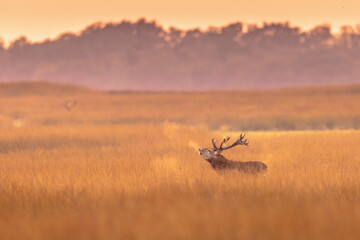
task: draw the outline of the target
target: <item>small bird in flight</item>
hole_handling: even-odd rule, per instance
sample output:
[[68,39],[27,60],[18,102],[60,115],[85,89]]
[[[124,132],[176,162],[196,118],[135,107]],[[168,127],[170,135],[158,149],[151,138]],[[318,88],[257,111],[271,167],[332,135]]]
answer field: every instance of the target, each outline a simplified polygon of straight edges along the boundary
[[77,101],[76,100],[74,101],[69,101],[65,102],[64,107],[69,111],[74,107],[77,105]]

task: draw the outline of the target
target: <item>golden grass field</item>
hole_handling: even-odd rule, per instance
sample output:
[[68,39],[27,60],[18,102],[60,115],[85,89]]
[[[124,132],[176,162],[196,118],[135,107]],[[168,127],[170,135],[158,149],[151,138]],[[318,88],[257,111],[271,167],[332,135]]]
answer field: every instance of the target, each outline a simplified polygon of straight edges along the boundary
[[[251,160],[262,161],[268,165],[268,172],[257,176],[245,175],[232,171],[221,175],[212,170],[209,164],[198,155],[197,147],[211,147],[211,137],[229,135],[235,137],[240,133],[231,131],[231,126],[215,129],[195,111],[207,104],[215,104],[209,111],[207,117],[224,114],[235,120],[239,118],[237,105],[230,105],[221,110],[222,102],[209,103],[204,100],[210,97],[209,93],[150,94],[146,93],[111,94],[91,92],[81,90],[69,93],[29,94],[23,88],[19,94],[8,89],[0,97],[0,203],[0,239],[202,239],[360,239],[360,131],[354,129],[311,131],[246,131],[250,147],[239,146],[223,153],[229,159],[245,161]],[[285,117],[298,118],[315,115],[329,119],[338,119],[350,122],[359,117],[360,92],[347,93],[344,89],[336,89],[331,93],[314,93],[309,97],[296,97],[303,110],[297,113],[291,107]],[[256,103],[243,104],[250,112],[252,118],[261,120],[266,114],[280,118],[275,106],[262,107],[260,99],[274,92],[256,93],[259,98]],[[64,101],[75,98],[80,102],[70,112],[61,107]],[[291,106],[296,103],[284,89],[282,97]],[[230,99],[229,93],[219,93],[226,101]],[[278,108],[284,109],[285,101],[277,101]],[[321,103],[310,103],[313,98],[318,98]],[[181,120],[188,116],[191,121]],[[236,101],[245,101],[241,96]],[[255,112],[258,108],[266,112]]]
[[[7,127],[21,124],[29,126],[80,125],[88,124],[95,125],[109,125],[143,123],[159,124],[166,120],[180,124],[206,128],[212,130],[233,131],[256,130],[315,130],[338,129],[360,129],[360,86],[334,87],[290,89],[267,91],[242,91],[179,93],[133,93],[129,92],[109,93],[98,92],[67,86],[60,86],[41,83],[36,84],[26,83],[19,84],[0,84],[0,127]],[[79,105],[70,113],[64,109],[63,105],[66,100],[77,100]]]

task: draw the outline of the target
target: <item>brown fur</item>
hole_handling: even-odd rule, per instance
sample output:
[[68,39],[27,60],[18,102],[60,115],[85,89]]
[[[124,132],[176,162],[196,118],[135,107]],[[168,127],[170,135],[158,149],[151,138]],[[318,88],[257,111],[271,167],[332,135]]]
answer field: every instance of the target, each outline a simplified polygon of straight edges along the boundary
[[262,171],[266,171],[267,169],[267,165],[261,162],[255,161],[242,162],[229,160],[224,157],[221,154],[219,157],[215,157],[210,163],[213,169],[220,171],[225,170],[237,169],[238,171],[246,173],[258,173]]
[[212,139],[214,148],[200,148],[199,153],[203,158],[211,164],[212,168],[218,171],[222,171],[227,170],[236,169],[241,172],[246,173],[252,173],[254,174],[268,170],[267,169],[267,165],[261,162],[255,161],[242,162],[238,161],[234,161],[226,159],[221,153],[224,150],[228,149],[237,145],[244,145],[248,146],[248,143],[246,139],[244,140],[245,135],[240,135],[239,139],[235,143],[228,147],[222,148],[223,144],[229,140],[229,138],[223,140],[223,143],[218,148],[213,138],[213,141]]

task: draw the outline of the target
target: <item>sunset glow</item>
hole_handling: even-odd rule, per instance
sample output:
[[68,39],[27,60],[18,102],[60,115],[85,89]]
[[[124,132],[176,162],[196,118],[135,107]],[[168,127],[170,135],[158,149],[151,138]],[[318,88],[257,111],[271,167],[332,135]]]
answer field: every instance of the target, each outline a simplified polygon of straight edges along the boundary
[[335,1],[319,0],[290,1],[280,0],[269,1],[265,0],[247,1],[236,1],[232,0],[212,1],[196,0],[198,1],[182,0],[167,1],[161,0],[148,1],[146,0],[128,1],[105,0],[101,1],[93,0],[86,1],[60,0],[49,1],[41,0],[15,0],[13,1],[1,1],[0,12],[0,35],[6,43],[22,35],[26,35],[33,41],[40,41],[46,38],[54,38],[60,33],[67,31],[77,31],[94,22],[101,21],[106,22],[111,21],[118,22],[124,19],[135,20],[141,17],[156,21],[166,27],[173,25],[182,28],[200,27],[204,29],[211,25],[222,25],[237,21],[249,23],[261,23],[265,21],[290,21],[292,25],[298,25],[307,29],[319,24],[328,23],[332,25],[334,32],[342,25],[355,25],[360,23],[360,0],[339,0]]

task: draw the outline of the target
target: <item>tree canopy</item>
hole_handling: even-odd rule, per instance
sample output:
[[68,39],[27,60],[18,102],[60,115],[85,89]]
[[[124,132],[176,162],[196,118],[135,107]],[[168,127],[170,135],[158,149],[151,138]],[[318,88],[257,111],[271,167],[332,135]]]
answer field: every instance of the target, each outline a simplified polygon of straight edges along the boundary
[[339,34],[333,34],[329,25],[316,26],[307,32],[287,23],[265,23],[261,26],[257,25],[249,25],[239,22],[220,27],[210,27],[206,30],[195,29],[183,30],[174,27],[167,29],[153,21],[141,19],[136,22],[123,21],[119,23],[94,23],[78,33],[64,33],[55,39],[33,44],[24,36],[14,40],[6,49],[0,40],[0,82],[11,81],[43,80],[51,82],[69,83],[102,89],[133,90],[193,90],[251,88],[272,88],[293,86],[360,83],[360,27],[343,26]]

